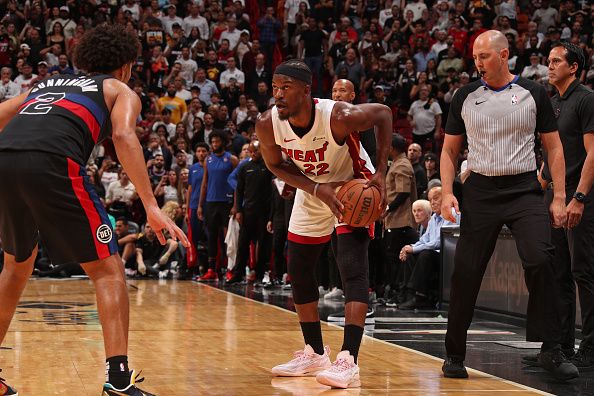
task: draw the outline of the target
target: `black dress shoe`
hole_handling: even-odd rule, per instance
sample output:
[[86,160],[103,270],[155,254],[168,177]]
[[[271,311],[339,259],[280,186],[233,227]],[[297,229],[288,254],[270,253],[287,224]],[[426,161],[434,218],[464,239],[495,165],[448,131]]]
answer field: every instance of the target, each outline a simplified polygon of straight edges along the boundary
[[468,374],[462,360],[460,359],[448,357],[444,362],[442,367],[442,371],[444,375],[444,377],[449,378],[468,378]]
[[564,355],[560,348],[554,348],[544,352],[542,352],[537,356],[541,367],[543,368],[557,379],[562,380],[570,380],[579,377],[579,372],[577,367],[570,361]]
[[411,299],[402,304],[399,304],[398,307],[401,310],[428,309],[432,308],[431,301],[427,297],[416,295]]
[[570,361],[577,367],[580,372],[585,372],[594,371],[594,347],[580,347],[578,351],[575,355]]
[[[528,366],[535,367],[539,367],[541,366],[539,360],[539,353],[535,354],[526,355],[522,356],[522,363]],[[563,348],[562,346],[562,351],[565,356],[569,359],[573,358],[575,354],[575,350],[572,348]]]

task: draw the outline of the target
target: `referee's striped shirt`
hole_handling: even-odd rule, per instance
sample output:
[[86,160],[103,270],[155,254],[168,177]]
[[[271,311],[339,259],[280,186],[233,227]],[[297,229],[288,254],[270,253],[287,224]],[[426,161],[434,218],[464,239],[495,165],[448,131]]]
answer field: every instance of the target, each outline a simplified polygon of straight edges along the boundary
[[487,176],[515,175],[536,170],[535,146],[534,142],[536,133],[545,133],[557,131],[557,125],[550,100],[543,86],[531,80],[516,76],[509,84],[497,90],[493,89],[480,80],[476,81],[464,86],[457,91],[450,106],[446,128],[446,134],[457,135],[466,134],[468,142],[468,170]]

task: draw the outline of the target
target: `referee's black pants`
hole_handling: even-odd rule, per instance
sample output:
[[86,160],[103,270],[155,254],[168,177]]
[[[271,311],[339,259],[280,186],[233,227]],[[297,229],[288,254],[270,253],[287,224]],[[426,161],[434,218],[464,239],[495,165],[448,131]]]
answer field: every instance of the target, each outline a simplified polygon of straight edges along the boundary
[[485,270],[493,252],[502,226],[507,225],[513,235],[525,274],[525,281],[529,294],[527,313],[526,340],[531,341],[559,342],[559,326],[554,275],[552,264],[554,248],[551,243],[550,228],[550,220],[541,189],[534,172],[510,176],[488,177],[473,172],[463,185],[464,203],[461,220],[460,235],[455,254],[455,268],[452,276],[446,345],[447,357],[465,359],[467,331],[471,323],[477,297]]
[[[584,204],[584,209],[580,223],[571,230],[561,229],[552,229],[552,240],[555,247],[554,268],[558,286],[558,298],[561,333],[561,343],[564,348],[573,349],[575,344],[576,300],[576,282],[577,284],[581,311],[582,327],[582,340],[581,347],[594,347],[594,189],[588,195]],[[571,201],[574,191],[569,189],[566,193],[567,201]],[[547,194],[547,202],[551,201],[553,193],[549,190]]]

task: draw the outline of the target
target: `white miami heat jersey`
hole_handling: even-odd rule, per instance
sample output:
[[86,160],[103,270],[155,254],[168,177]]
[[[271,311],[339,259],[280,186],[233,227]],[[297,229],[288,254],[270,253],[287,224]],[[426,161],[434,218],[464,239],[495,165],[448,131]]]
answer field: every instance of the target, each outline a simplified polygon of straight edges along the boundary
[[[346,140],[344,144],[340,145],[334,140],[330,125],[331,114],[335,101],[326,99],[314,99],[315,105],[315,118],[312,128],[301,138],[294,132],[288,120],[280,120],[276,106],[271,110],[274,135],[276,144],[280,146],[282,150],[307,177],[316,182],[322,183],[343,181],[355,178],[368,178],[373,174],[374,169],[370,159],[360,143],[358,133],[352,133]],[[296,193],[294,205],[289,226],[289,232],[295,235],[307,237],[324,237],[331,234],[336,223],[336,219],[329,208],[321,201],[310,194],[298,189]]]

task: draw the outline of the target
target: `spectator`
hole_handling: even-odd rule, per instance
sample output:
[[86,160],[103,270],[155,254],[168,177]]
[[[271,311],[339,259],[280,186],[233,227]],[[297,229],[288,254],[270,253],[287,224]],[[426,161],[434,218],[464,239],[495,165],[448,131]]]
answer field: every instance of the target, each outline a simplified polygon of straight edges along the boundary
[[158,99],[157,104],[157,110],[160,112],[165,109],[169,110],[171,115],[171,123],[176,124],[181,121],[182,118],[187,111],[187,107],[185,101],[176,96],[177,92],[176,86],[174,82],[170,82],[167,86],[167,95],[162,97]]
[[257,26],[260,30],[260,37],[259,41],[263,52],[265,55],[268,69],[272,70],[272,63],[274,48],[277,42],[278,32],[281,28],[281,24],[274,16],[274,7],[267,7],[265,15],[258,20]]
[[220,74],[225,70],[225,66],[220,62],[219,63],[217,52],[211,49],[207,51],[207,61],[205,65],[206,74],[207,78],[215,83],[218,88],[219,84]]
[[127,172],[122,169],[124,168],[119,168],[118,173],[118,180],[110,183],[106,192],[106,199],[105,203],[108,208],[108,212],[115,217],[122,217],[130,218],[130,209],[134,200],[138,199],[134,185],[130,181]]
[[181,50],[181,57],[177,61],[181,66],[181,70],[179,74],[185,81],[186,88],[188,88],[192,85],[194,81],[194,77],[198,68],[196,61],[190,58],[190,50],[188,46],[184,46]]
[[167,15],[161,18],[161,22],[166,33],[173,36],[173,24],[177,24],[181,27],[183,23],[182,19],[176,15],[177,7],[173,4],[163,7],[166,9]]
[[257,88],[257,93],[254,94],[253,97],[256,104],[259,112],[261,113],[267,110],[274,103],[274,99],[269,92],[268,87],[264,81],[259,81]]
[[32,80],[31,83],[32,86],[36,84],[41,81],[42,81],[50,76],[47,62],[44,61],[40,61],[37,66],[37,70],[38,72],[37,77]]
[[164,134],[167,139],[175,135],[176,124],[173,123],[171,119],[171,110],[168,108],[164,108],[160,113],[161,115],[159,120],[154,122],[151,129],[159,135],[160,128],[164,130]]
[[235,28],[237,22],[234,16],[227,19],[227,29],[221,33],[220,37],[218,41],[219,45],[221,45],[223,40],[228,40],[229,48],[233,51],[236,47],[239,42],[241,32]]
[[200,6],[196,3],[191,3],[190,8],[190,14],[183,19],[183,23],[182,25],[186,36],[190,36],[190,34],[193,28],[197,28],[199,33],[199,38],[205,40],[210,37],[209,26],[207,21],[204,17],[200,15]]
[[18,96],[21,92],[20,86],[11,80],[12,73],[12,69],[8,67],[3,67],[0,71],[0,101],[4,101],[12,98]]
[[178,175],[177,171],[172,169],[168,171],[166,175],[162,177],[158,185],[154,189],[154,194],[157,199],[161,201],[161,206],[170,201],[175,202],[179,204],[181,201],[178,195]]
[[236,68],[236,62],[235,58],[231,56],[226,59],[227,65],[226,70],[221,73],[220,80],[220,85],[221,89],[226,89],[229,85],[229,80],[233,77],[236,81],[240,90],[244,91],[245,77],[244,73],[240,70]]
[[74,70],[70,67],[68,58],[66,54],[60,54],[58,57],[58,65],[49,68],[48,73],[51,75],[58,73],[56,74],[62,74],[75,75]]
[[524,68],[521,74],[521,78],[522,77],[534,80],[542,84],[546,84],[548,81],[548,68],[540,63],[541,59],[539,52],[531,52],[530,55],[530,65],[525,67]]
[[15,78],[14,82],[19,88],[21,93],[27,92],[31,88],[32,84],[31,82],[38,76],[33,73],[33,67],[28,63],[24,63],[20,69],[21,73]]
[[[441,215],[441,187],[434,187],[429,192],[429,199],[433,213],[428,224],[427,230],[420,238],[418,242],[404,246],[400,253],[400,257],[401,261],[410,260],[415,263],[410,266],[414,269],[407,286],[412,297],[402,304],[398,305],[399,310],[407,310],[428,308],[432,307],[434,300],[431,293],[436,297],[439,275],[439,254],[441,243],[440,231],[442,226],[454,224],[446,220]],[[459,223],[459,215],[455,218]]]
[[323,91],[322,76],[324,62],[328,56],[328,46],[327,37],[325,33],[319,29],[316,20],[311,16],[308,20],[308,29],[301,33],[298,48],[298,58],[303,59],[312,72],[312,81],[316,82],[317,93],[316,96],[322,98],[324,97]]
[[212,105],[211,94],[219,92],[215,82],[210,80],[211,79],[206,79],[206,72],[204,68],[198,68],[196,74],[196,78],[194,84],[195,86],[199,87],[200,91],[199,99],[206,104],[208,106]]
[[114,228],[114,231],[117,238],[118,246],[118,251],[122,260],[122,264],[127,268],[132,266],[128,265],[129,261],[135,257],[135,244],[138,238],[138,234],[130,231],[130,227],[128,219],[121,217],[116,220],[116,224]]
[[414,170],[417,192],[417,197],[421,197],[423,193],[427,187],[427,177],[424,168],[421,164],[422,151],[421,146],[417,143],[412,143],[407,150],[407,156],[412,165]]
[[[70,14],[70,10],[68,6],[61,6],[59,9],[59,18],[54,21],[53,23],[60,23],[62,26],[63,33],[66,40],[70,40],[71,38],[75,36],[77,25],[73,18],[71,18]],[[52,24],[50,24],[48,32],[54,31]]]
[[346,51],[345,60],[339,63],[336,68],[334,74],[333,82],[340,78],[339,75],[339,70],[343,67],[347,69],[347,77],[360,92],[364,91],[365,72],[363,67],[358,59],[359,57],[356,48],[350,48]]
[[263,81],[267,86],[271,86],[272,76],[270,70],[266,69],[265,60],[264,54],[260,53],[255,56],[255,64],[254,69],[249,72],[245,74],[246,85],[245,88],[245,92],[252,96],[254,92],[256,92],[258,88],[258,84]]
[[409,121],[413,129],[413,141],[418,144],[423,148],[428,144],[431,150],[435,152],[437,148],[436,141],[438,139],[441,126],[441,116],[442,112],[438,102],[434,99],[429,97],[430,87],[426,85],[419,89],[419,99],[412,103],[408,113]]
[[439,171],[438,158],[434,153],[430,152],[425,154],[424,159],[424,166],[427,177],[428,184],[431,180],[440,179]]
[[67,53],[66,41],[63,32],[63,27],[60,22],[56,21],[53,25],[51,34],[47,36],[47,46],[50,47],[56,45],[60,46],[62,53]]
[[138,273],[152,277],[164,278],[168,278],[172,254],[174,253],[178,246],[177,242],[168,236],[165,245],[162,245],[157,238],[156,234],[148,222],[144,227],[144,231],[138,239],[136,243],[136,261]]
[[422,236],[427,230],[428,224],[432,214],[432,210],[429,200],[419,199],[414,201],[412,205],[412,211],[413,215],[416,225],[416,230],[419,236]]

